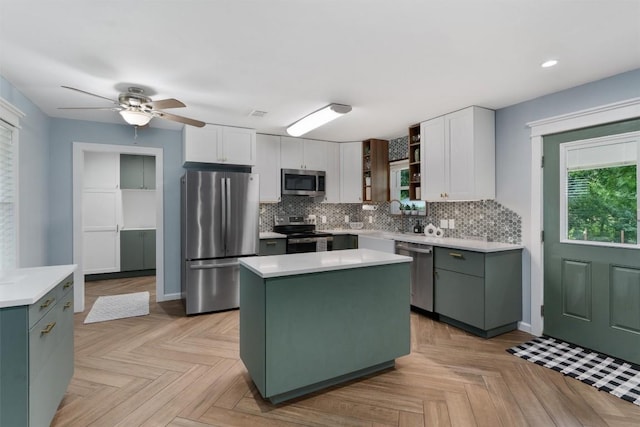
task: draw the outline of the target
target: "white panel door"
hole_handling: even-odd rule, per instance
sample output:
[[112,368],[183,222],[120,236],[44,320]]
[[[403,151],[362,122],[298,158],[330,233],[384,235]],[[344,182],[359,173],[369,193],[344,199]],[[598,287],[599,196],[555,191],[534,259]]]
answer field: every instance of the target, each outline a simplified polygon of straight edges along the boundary
[[214,125],[207,125],[202,128],[198,128],[190,126],[185,126],[183,133],[183,162],[208,163],[220,163],[219,153],[218,145],[222,143],[222,127]]
[[362,203],[362,142],[351,142],[349,143],[340,143],[340,180],[341,190],[340,201],[343,203]]
[[327,142],[323,141],[309,140],[304,140],[304,161],[305,169],[322,171],[326,171],[327,167]]
[[120,190],[84,190],[82,204],[83,232],[83,274],[89,274],[113,272],[118,272],[120,268],[119,222],[120,216]]
[[260,192],[260,202],[265,203],[276,203],[280,201],[281,197],[280,143],[280,136],[258,134],[256,137],[256,151],[257,155],[256,162],[253,172],[259,174]]
[[475,163],[474,124],[473,109],[465,109],[446,116],[445,137],[445,141],[448,141],[448,151],[444,154],[449,156],[445,163],[445,173],[449,183],[447,191],[447,198],[453,200],[463,200],[472,199],[475,194]]
[[421,123],[421,196],[423,200],[432,201],[439,201],[443,199],[446,191],[447,186],[445,170],[445,164],[448,159],[445,153],[445,121],[443,116]]
[[280,160],[281,168],[286,169],[304,169],[304,140],[297,138],[281,136],[280,151]]
[[84,152],[83,184],[84,188],[119,189],[119,160],[120,156],[119,153],[89,152]]
[[330,203],[340,203],[340,144],[336,143],[328,142],[326,144],[327,161],[326,170],[325,188],[326,192],[324,201]]
[[230,127],[222,127],[222,139],[223,143],[218,145],[218,156],[221,161],[226,164],[247,165],[251,166],[256,164],[256,133],[254,129]]

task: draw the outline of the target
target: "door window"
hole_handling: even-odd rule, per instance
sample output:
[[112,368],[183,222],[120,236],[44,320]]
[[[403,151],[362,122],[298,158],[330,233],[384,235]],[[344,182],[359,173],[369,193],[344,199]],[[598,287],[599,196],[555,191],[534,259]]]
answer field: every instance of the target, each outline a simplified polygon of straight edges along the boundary
[[638,204],[638,176],[640,131],[619,135],[565,143],[560,146],[561,241],[567,243],[613,246],[638,246],[638,213],[640,208]]

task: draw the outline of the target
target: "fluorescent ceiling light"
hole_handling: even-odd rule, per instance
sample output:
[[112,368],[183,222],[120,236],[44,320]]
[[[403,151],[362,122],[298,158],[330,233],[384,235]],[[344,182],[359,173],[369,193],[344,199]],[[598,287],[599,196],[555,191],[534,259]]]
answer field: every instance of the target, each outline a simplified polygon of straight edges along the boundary
[[542,66],[540,67],[544,68],[548,68],[556,65],[558,62],[559,61],[553,59],[551,60],[546,61],[540,65]]
[[130,108],[129,109],[121,110],[119,113],[128,124],[138,126],[143,126],[149,123],[149,122],[153,116],[150,113]]
[[352,107],[347,105],[337,104],[331,104],[319,110],[318,110],[299,120],[287,128],[287,133],[292,136],[296,137],[307,133],[312,130],[329,122],[351,111]]

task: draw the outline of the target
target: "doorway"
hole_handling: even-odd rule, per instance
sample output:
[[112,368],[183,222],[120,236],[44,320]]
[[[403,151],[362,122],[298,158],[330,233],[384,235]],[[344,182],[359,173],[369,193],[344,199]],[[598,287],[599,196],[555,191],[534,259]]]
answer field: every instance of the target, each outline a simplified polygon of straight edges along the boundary
[[640,363],[640,248],[637,241],[638,209],[638,147],[640,139],[640,120],[633,120],[544,136],[543,146],[545,162],[543,176],[545,200],[544,211],[544,334],[636,363]]
[[83,195],[85,176],[84,165],[85,153],[110,153],[114,155],[128,154],[142,156],[150,156],[155,158],[155,222],[156,226],[155,239],[156,285],[156,301],[164,301],[164,255],[163,204],[163,150],[159,148],[102,144],[84,143],[74,142],[73,147],[73,254],[74,263],[78,266],[74,276],[74,305],[76,313],[84,311],[85,299],[84,268],[85,264],[83,246]]

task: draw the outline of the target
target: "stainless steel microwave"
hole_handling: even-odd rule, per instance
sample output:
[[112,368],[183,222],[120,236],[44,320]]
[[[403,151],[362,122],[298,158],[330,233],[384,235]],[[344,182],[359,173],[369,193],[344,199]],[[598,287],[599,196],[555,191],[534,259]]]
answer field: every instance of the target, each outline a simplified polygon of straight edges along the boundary
[[315,197],[325,196],[325,177],[326,173],[322,171],[302,170],[290,169],[282,169],[281,178],[281,191],[282,195],[301,195]]

